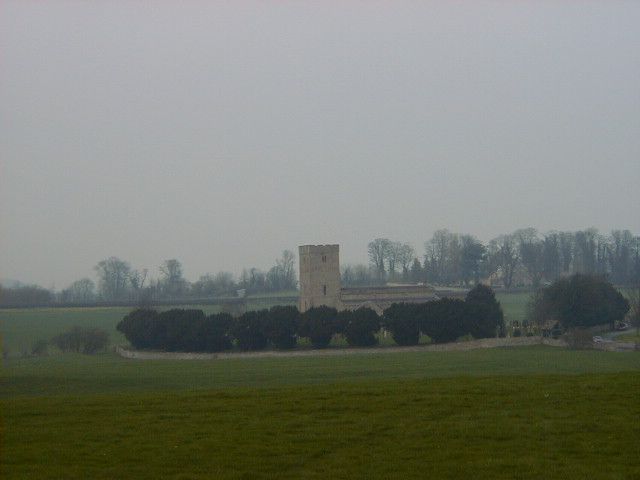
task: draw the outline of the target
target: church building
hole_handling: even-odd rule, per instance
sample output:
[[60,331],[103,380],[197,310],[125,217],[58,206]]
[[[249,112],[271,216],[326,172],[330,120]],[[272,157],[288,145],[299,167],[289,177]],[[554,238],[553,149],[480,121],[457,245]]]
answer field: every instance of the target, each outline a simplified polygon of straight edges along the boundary
[[304,245],[299,247],[299,264],[300,268],[299,277],[300,287],[299,308],[302,313],[312,307],[327,306],[342,310],[354,310],[361,307],[368,307],[380,314],[393,303],[422,303],[438,299],[435,290],[427,285],[378,286],[350,288],[342,288],[341,281],[339,258],[339,245]]

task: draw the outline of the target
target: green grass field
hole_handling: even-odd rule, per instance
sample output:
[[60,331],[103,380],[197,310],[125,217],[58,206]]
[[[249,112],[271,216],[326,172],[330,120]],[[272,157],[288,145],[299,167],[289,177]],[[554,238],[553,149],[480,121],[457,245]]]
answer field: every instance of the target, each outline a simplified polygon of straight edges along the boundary
[[508,324],[515,321],[522,322],[525,318],[527,306],[531,297],[531,293],[525,292],[506,293],[502,292],[497,292],[496,297],[502,306],[505,317],[505,322]]
[[[12,356],[30,352],[33,344],[39,340],[49,340],[54,336],[75,325],[101,328],[108,332],[111,344],[127,344],[126,340],[115,328],[117,324],[132,308],[126,307],[106,307],[102,308],[46,308],[24,309],[0,309],[0,331],[3,347]],[[506,321],[510,322],[516,320],[520,321],[524,318],[526,307],[529,297],[529,293],[498,293],[497,297],[503,307]],[[204,310],[206,314],[219,312],[220,307],[216,305],[195,305],[190,307],[185,305],[179,308],[198,308]],[[272,297],[274,302],[265,304],[264,300],[260,303],[252,302],[249,298],[248,309],[264,308],[280,303],[277,297]],[[285,294],[290,295],[290,291]]]
[[[199,361],[131,361],[109,353],[92,356],[70,354],[23,358],[18,352],[40,338],[49,338],[72,325],[96,326],[109,331],[113,343],[126,343],[114,328],[129,308],[0,310],[0,327],[5,345],[15,354],[6,359],[0,372],[0,478],[62,478],[66,479],[159,478],[191,479],[226,478],[587,478],[640,478],[640,352],[573,351],[543,346],[454,352],[410,352],[332,356],[289,357]],[[508,321],[523,318],[527,294],[501,294],[500,298]]]
[[108,354],[95,356],[61,355],[45,358],[17,358],[6,361],[1,376],[3,428],[2,451],[2,478],[425,478],[585,478],[632,478],[640,474],[640,402],[640,352],[618,353],[595,351],[570,351],[546,346],[461,352],[414,352],[348,356],[204,361],[130,361]]
[[631,352],[575,351],[540,346],[535,347],[490,349],[453,352],[410,352],[332,356],[260,358],[204,361],[169,360],[134,361],[121,358],[114,354],[88,356],[77,354],[56,355],[48,357],[16,358],[6,361],[1,385],[5,396],[77,394],[106,394],[127,392],[214,389],[234,387],[262,387],[385,380],[411,379],[476,375],[584,374],[595,373],[609,373],[640,370],[640,353]]
[[5,478],[204,478],[575,478],[636,478],[640,475],[639,436],[638,374],[579,377],[523,377],[457,378],[319,386],[150,394],[12,399],[3,403],[7,412],[3,466]]

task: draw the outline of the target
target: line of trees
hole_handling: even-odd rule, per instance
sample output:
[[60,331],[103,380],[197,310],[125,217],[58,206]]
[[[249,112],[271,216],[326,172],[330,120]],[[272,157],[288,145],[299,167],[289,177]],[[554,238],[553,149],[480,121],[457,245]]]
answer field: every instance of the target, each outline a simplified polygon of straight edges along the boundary
[[640,285],[640,236],[635,236],[628,230],[614,230],[609,235],[600,234],[595,228],[571,232],[561,232],[553,231],[542,234],[532,228],[524,228],[512,233],[498,236],[485,244],[472,235],[456,233],[439,229],[424,245],[424,255],[420,259],[409,245],[383,238],[374,239],[368,246],[370,266],[346,266],[342,271],[343,283],[347,285],[362,285],[393,281],[426,282],[443,285],[471,285],[485,279],[508,288],[519,286],[539,286],[576,273],[605,275],[616,285]]
[[141,271],[132,269],[128,263],[114,257],[99,262],[95,268],[99,279],[96,294],[100,298],[108,300],[117,300],[130,298],[159,299],[204,298],[226,296],[234,296],[238,290],[243,289],[248,293],[258,293],[296,289],[297,283],[295,268],[296,257],[290,250],[285,250],[274,266],[265,272],[256,268],[244,269],[237,281],[231,272],[221,272],[203,275],[196,281],[192,283],[184,278],[182,264],[176,259],[168,259],[159,267],[160,277],[156,280],[148,280],[148,273],[146,269]]
[[378,334],[381,328],[389,331],[398,345],[414,345],[419,343],[421,333],[429,336],[435,342],[448,342],[467,335],[477,338],[493,337],[504,334],[504,323],[502,310],[491,289],[480,285],[470,291],[465,300],[447,298],[423,304],[394,304],[385,311],[382,317],[371,309],[363,308],[353,311],[341,311],[325,306],[313,308],[301,314],[295,306],[277,306],[267,310],[247,312],[236,318],[226,313],[214,314],[207,316],[200,310],[173,309],[161,312],[151,309],[138,309],[125,316],[117,328],[135,348],[174,351],[213,352],[229,350],[235,347],[240,350],[261,350],[271,346],[277,349],[290,349],[296,346],[299,338],[305,338],[316,348],[326,348],[335,335],[342,335],[349,345],[359,347],[378,344]]
[[177,300],[214,298],[236,296],[238,290],[244,290],[247,294],[294,290],[298,287],[295,268],[296,258],[292,251],[285,250],[272,268],[265,272],[256,268],[244,269],[237,280],[230,272],[207,273],[194,282],[190,282],[185,278],[181,262],[176,259],[167,259],[158,268],[159,275],[156,279],[150,278],[148,269],[134,269],[129,262],[116,257],[109,257],[98,262],[94,268],[97,278],[97,282],[87,277],[75,281],[66,288],[58,292],[33,285],[19,285],[8,288],[0,286],[0,305],[47,305],[56,303],[67,304],[89,304],[97,302],[117,302],[126,301],[148,303],[158,300]]

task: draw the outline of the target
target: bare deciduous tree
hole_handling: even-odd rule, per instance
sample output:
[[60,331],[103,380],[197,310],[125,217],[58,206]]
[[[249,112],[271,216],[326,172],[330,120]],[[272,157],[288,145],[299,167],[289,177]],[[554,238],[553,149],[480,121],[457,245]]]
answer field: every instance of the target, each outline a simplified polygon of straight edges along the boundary
[[102,297],[106,300],[119,300],[125,298],[127,290],[131,268],[128,262],[113,256],[101,261],[94,267],[97,272],[99,280],[99,290]]
[[379,279],[384,279],[386,270],[385,269],[385,261],[387,260],[391,246],[390,240],[383,238],[378,238],[368,244],[368,252],[371,263],[375,266],[379,277]]
[[161,283],[165,295],[169,297],[179,297],[184,293],[187,283],[183,276],[182,264],[176,259],[168,259],[158,268],[163,276]]
[[518,250],[515,239],[512,235],[503,235],[491,241],[489,245],[490,257],[490,261],[493,271],[500,270],[504,288],[511,288],[514,274],[520,260]]

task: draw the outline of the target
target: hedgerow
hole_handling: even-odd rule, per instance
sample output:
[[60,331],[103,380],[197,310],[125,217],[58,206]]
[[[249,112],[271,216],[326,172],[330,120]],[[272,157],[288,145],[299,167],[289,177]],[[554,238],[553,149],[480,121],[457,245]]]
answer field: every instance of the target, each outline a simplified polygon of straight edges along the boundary
[[334,308],[323,306],[312,308],[301,314],[295,306],[276,306],[268,310],[251,311],[234,318],[227,313],[205,315],[202,310],[188,309],[173,309],[159,312],[152,309],[139,309],[129,312],[117,326],[134,348],[170,351],[218,352],[235,348],[245,351],[262,350],[269,347],[277,349],[290,349],[295,347],[299,338],[307,338],[315,348],[326,348],[335,335],[342,335],[349,345],[359,347],[378,344],[378,334],[382,328],[389,332],[397,345],[414,345],[419,343],[421,333],[428,336],[436,343],[450,342],[464,336],[476,338],[494,337],[504,332],[504,322],[501,307],[488,287],[478,286],[469,292],[466,300],[445,298],[421,304],[393,303],[380,317],[375,311],[368,308],[339,312]]

